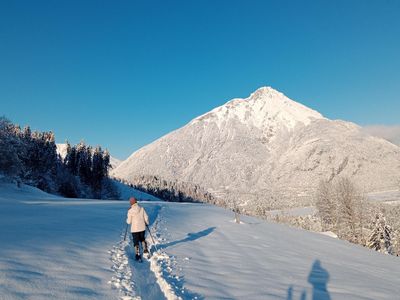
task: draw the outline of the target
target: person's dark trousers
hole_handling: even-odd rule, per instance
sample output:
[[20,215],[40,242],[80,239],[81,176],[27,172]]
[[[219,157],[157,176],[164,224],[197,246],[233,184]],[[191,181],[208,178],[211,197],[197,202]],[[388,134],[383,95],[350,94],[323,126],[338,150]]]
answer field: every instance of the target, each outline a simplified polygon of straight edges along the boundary
[[148,252],[147,248],[147,244],[145,240],[145,231],[140,231],[142,232],[133,232],[132,234],[134,246],[136,254],[140,254],[139,246],[139,242],[141,242],[142,246],[143,252]]
[[135,246],[139,246],[139,242],[141,242],[145,241],[145,231],[140,231],[142,232],[133,232],[132,234],[134,245]]

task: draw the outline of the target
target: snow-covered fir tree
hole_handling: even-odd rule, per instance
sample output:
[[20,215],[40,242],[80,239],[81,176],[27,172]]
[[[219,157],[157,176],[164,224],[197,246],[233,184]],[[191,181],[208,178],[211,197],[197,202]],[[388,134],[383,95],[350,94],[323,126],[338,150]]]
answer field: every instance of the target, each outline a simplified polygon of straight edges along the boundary
[[386,223],[386,219],[382,213],[378,213],[375,218],[374,227],[372,232],[368,240],[367,245],[370,248],[382,253],[389,254],[393,255],[394,254],[392,242],[393,240],[391,227]]
[[21,143],[16,136],[12,134],[13,128],[12,124],[9,120],[4,117],[0,117],[0,172],[4,173],[5,176],[16,177],[19,172],[22,168],[22,163],[18,155],[18,153],[21,147]]
[[95,192],[100,192],[101,188],[101,184],[105,174],[104,173],[104,169],[103,164],[104,164],[102,151],[101,147],[97,146],[94,150],[92,160],[92,185]]

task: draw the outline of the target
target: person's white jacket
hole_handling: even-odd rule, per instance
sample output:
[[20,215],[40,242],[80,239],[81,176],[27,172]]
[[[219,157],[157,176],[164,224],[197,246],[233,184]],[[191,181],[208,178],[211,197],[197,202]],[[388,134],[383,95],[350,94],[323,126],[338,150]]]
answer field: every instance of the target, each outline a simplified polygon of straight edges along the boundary
[[136,204],[132,205],[127,214],[127,221],[126,219],[127,224],[131,224],[131,232],[138,232],[145,231],[146,227],[149,223],[148,216],[144,209],[136,203]]

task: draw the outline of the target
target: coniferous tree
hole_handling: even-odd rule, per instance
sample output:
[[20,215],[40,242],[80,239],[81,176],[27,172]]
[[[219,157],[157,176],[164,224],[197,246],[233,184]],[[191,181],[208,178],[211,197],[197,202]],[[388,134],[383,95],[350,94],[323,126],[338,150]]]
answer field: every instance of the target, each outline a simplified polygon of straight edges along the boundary
[[83,172],[83,181],[89,185],[91,184],[92,166],[92,147],[89,145],[87,145],[85,151],[85,156]]
[[97,146],[94,151],[93,153],[92,170],[92,186],[95,193],[95,194],[99,194],[101,192],[102,184],[104,176],[104,165],[103,152],[100,146]]
[[14,136],[13,131],[13,125],[9,120],[4,117],[0,117],[0,172],[2,172],[7,176],[13,177],[17,176],[20,172],[22,168],[22,162],[17,154],[21,148],[21,144],[18,139]]
[[392,230],[390,226],[386,223],[386,219],[382,213],[378,213],[375,218],[374,227],[372,232],[368,240],[367,245],[370,248],[383,253],[393,255],[392,234]]
[[109,154],[108,150],[105,150],[103,154],[103,177],[108,177],[108,173],[111,166],[110,163],[110,152]]
[[77,145],[77,173],[78,175],[84,183],[88,183],[88,173],[89,173],[87,169],[89,164],[88,161],[89,160],[87,148],[86,144],[82,141]]
[[77,178],[70,171],[66,166],[67,165],[59,163],[57,167],[57,178],[58,192],[65,197],[74,198],[81,196],[80,189],[80,184]]
[[77,162],[77,151],[76,146],[71,146],[73,147],[67,147],[67,153],[64,162],[67,168],[71,173],[71,174],[75,176],[78,175]]
[[68,140],[65,142],[66,146],[66,151],[65,156],[63,159],[60,155],[60,160],[62,164],[67,165],[68,156],[72,149],[71,145]]

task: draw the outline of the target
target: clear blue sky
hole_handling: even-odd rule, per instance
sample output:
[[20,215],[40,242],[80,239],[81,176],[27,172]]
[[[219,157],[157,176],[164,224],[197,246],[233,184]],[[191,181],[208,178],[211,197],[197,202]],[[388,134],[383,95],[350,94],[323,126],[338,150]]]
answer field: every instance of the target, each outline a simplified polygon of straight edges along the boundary
[[82,138],[89,144],[106,146],[115,157],[125,158],[133,151],[235,97],[245,97],[260,86],[268,85],[283,92],[291,98],[317,110],[327,117],[345,119],[362,125],[373,124],[400,124],[400,0],[355,1],[231,1],[97,1],[0,1],[0,114],[22,125],[29,124],[34,129],[55,131],[58,143],[67,139],[75,144]]

